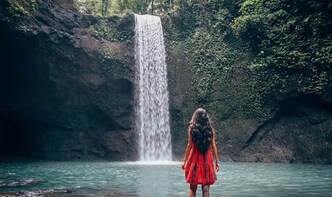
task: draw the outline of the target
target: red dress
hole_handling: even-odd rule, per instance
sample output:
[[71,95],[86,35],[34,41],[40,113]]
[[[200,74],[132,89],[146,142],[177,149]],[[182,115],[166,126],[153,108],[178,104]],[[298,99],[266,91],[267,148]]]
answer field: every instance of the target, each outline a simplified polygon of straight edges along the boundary
[[192,146],[189,155],[187,163],[185,167],[185,172],[186,182],[190,184],[198,185],[199,184],[206,185],[210,185],[214,183],[217,179],[217,178],[213,162],[211,146],[210,147],[205,153],[200,152],[193,141],[192,142]]

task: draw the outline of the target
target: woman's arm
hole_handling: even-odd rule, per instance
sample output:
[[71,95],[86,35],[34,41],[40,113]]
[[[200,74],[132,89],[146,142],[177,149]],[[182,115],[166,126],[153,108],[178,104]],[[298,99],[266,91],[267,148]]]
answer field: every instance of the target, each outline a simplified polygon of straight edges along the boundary
[[188,131],[188,141],[186,149],[184,158],[182,168],[183,170],[185,167],[186,161],[188,160],[189,154],[192,147],[192,142],[190,128],[189,126]]
[[219,162],[217,149],[216,142],[216,136],[215,138],[216,133],[214,129],[212,129],[213,133],[212,140],[212,148],[213,154],[215,158],[216,166],[216,171],[219,171]]

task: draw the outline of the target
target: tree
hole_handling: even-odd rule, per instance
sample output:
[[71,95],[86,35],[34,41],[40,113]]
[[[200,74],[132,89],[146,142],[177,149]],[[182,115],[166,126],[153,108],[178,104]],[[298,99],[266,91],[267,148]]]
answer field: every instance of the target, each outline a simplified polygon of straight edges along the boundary
[[104,17],[107,13],[109,5],[109,0],[102,0],[102,14]]

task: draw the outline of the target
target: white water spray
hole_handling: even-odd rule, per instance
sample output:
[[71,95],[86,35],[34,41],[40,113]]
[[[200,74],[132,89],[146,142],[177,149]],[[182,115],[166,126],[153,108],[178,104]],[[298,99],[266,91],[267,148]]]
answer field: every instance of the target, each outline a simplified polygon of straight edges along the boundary
[[169,121],[169,107],[167,83],[167,68],[165,60],[165,50],[161,22],[160,17],[148,15],[135,15],[135,53],[137,74],[136,75],[136,92],[135,90],[137,131],[139,134],[140,161],[171,161],[172,159],[171,139]]

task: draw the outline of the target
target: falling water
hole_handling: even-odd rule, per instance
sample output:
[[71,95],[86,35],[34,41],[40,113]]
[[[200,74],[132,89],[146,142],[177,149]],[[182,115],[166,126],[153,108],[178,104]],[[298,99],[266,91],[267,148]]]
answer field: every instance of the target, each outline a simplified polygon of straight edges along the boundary
[[146,15],[135,15],[135,46],[137,74],[136,75],[136,101],[137,131],[139,134],[140,161],[168,161],[172,160],[171,139],[170,133],[167,80],[167,68],[165,60],[165,52],[161,22],[160,18],[156,16]]

